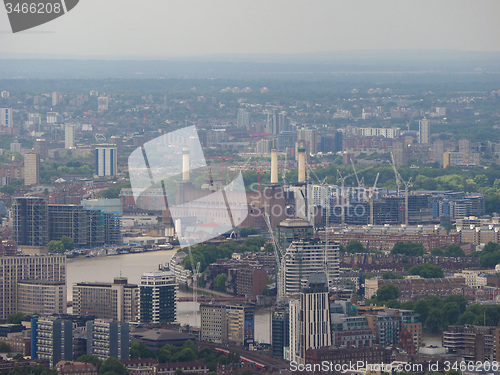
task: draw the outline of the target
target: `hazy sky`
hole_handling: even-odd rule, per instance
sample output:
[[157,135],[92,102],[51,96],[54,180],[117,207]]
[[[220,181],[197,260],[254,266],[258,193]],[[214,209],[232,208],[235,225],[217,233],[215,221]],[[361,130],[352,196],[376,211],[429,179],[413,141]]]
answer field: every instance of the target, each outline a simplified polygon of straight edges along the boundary
[[5,8],[0,5],[0,57],[6,53],[27,54],[90,56],[162,57],[199,56],[215,54],[295,53],[346,50],[449,49],[472,51],[500,51],[500,0],[240,0],[80,0],[79,4],[67,14],[51,22],[33,29],[15,34],[11,32]]

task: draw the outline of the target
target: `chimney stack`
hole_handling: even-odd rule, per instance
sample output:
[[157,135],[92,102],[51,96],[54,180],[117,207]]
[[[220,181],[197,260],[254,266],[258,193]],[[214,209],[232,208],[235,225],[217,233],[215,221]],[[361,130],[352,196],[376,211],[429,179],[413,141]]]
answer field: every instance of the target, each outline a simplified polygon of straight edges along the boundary
[[271,178],[270,183],[273,184],[278,184],[278,159],[277,150],[278,149],[274,148],[271,151]]
[[306,148],[302,146],[298,148],[298,183],[304,183],[306,182],[305,163],[305,156]]
[[188,146],[183,146],[182,155],[182,181],[185,182],[189,182],[190,178],[190,173],[189,175],[190,169],[190,165],[189,150]]

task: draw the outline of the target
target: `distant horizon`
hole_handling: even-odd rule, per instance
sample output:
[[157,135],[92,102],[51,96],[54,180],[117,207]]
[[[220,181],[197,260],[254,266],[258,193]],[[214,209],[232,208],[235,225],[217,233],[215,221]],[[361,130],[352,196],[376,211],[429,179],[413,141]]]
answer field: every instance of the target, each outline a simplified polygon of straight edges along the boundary
[[[354,50],[322,50],[314,52],[266,53],[217,53],[193,55],[189,54],[183,55],[151,55],[147,56],[125,55],[103,55],[27,53],[10,52],[2,53],[0,60],[14,60],[19,59],[42,60],[77,60],[128,61],[176,61],[185,60],[190,61],[194,60],[216,62],[259,62],[263,59],[272,59],[276,61],[284,59],[299,59],[302,61],[313,60],[310,62],[329,62],[328,59],[340,58],[344,59],[349,58],[372,57],[384,58],[385,57],[396,56],[408,59],[444,58],[451,59],[461,55],[463,58],[470,57],[488,58],[495,57],[500,59],[500,51],[495,51],[481,50],[483,51],[452,49],[358,49]],[[417,56],[407,56],[407,54],[417,54]],[[453,53],[453,57],[448,55]],[[327,60],[317,60],[321,58]]]

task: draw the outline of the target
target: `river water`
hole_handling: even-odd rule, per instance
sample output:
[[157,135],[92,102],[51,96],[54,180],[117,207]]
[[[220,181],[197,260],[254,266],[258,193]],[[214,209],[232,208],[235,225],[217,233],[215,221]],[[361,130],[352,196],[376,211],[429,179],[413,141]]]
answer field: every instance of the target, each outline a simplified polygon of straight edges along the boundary
[[[94,282],[113,282],[114,277],[122,276],[128,278],[129,283],[139,284],[142,273],[158,270],[159,265],[167,264],[178,249],[173,250],[166,250],[110,256],[94,257],[90,258],[82,257],[71,258],[67,260],[67,270],[68,300],[72,300],[72,287],[74,283],[89,281]],[[270,308],[262,308],[255,311],[255,341],[263,343],[270,343],[270,317],[271,312]],[[199,306],[193,302],[179,302],[177,309],[177,319],[180,324],[188,324],[192,326],[200,326]],[[178,296],[191,296],[191,293],[184,291],[179,291]]]

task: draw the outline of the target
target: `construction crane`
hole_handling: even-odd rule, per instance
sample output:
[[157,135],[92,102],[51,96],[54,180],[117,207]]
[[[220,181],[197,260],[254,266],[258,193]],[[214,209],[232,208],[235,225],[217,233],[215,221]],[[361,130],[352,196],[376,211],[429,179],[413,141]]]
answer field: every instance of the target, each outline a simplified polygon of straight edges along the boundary
[[399,191],[400,191],[399,187],[402,182],[405,186],[405,224],[408,225],[409,223],[409,205],[408,200],[409,192],[409,188],[413,186],[412,180],[412,176],[406,181],[405,181],[397,170],[397,169],[394,162],[394,158],[392,152],[391,153],[392,165],[395,175],[397,187],[397,194],[399,197]]
[[417,112],[418,111],[414,111],[409,121],[408,121],[406,125],[407,126],[407,130],[409,133],[410,129],[410,124],[414,117]]
[[[198,282],[200,267],[200,262],[199,262],[195,265],[192,253],[191,246],[188,246],[188,252],[192,269],[193,276],[192,283],[193,292],[194,312],[194,316],[196,320],[196,314],[199,307],[195,304],[197,304],[197,296]],[[195,320],[195,324],[196,326],[196,322]]]
[[379,176],[379,173],[377,173],[375,181],[373,186],[370,192],[369,198],[370,208],[370,224],[373,225],[374,225],[374,201],[375,191]]
[[[341,215],[342,225],[345,225],[345,181],[346,179],[355,175],[355,173],[350,174],[346,176],[342,176],[340,170],[337,170],[337,181],[341,181]],[[365,169],[364,169],[358,173],[362,173],[372,168],[373,167],[369,167]]]
[[409,188],[413,186],[412,179],[412,177],[411,177],[406,181],[403,180],[403,182],[405,186],[405,224],[408,225],[409,223],[409,205],[408,201],[409,197]]
[[369,243],[368,241],[366,248],[361,269],[360,272],[358,282],[358,291],[359,299],[360,301],[364,300],[364,293],[363,276],[367,258],[367,254],[369,253]]
[[397,189],[397,196],[399,196],[400,190],[400,186],[402,181],[399,173],[397,170],[395,163],[394,157],[392,151],[391,152],[391,165],[393,169],[395,176],[396,183]]
[[283,281],[284,261],[284,252],[281,248],[276,238],[273,230],[271,225],[269,216],[267,212],[264,212],[263,217],[273,241],[274,253],[276,264],[277,276],[276,274],[277,297],[278,302],[285,300],[284,290],[285,292],[285,286],[283,285]]

